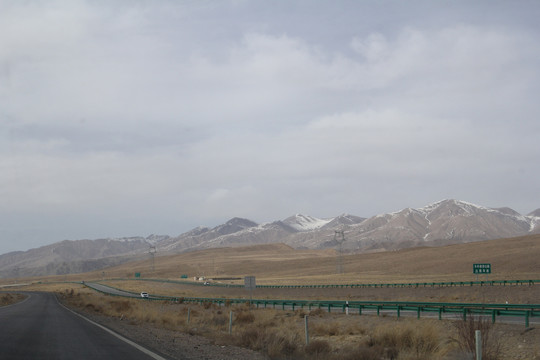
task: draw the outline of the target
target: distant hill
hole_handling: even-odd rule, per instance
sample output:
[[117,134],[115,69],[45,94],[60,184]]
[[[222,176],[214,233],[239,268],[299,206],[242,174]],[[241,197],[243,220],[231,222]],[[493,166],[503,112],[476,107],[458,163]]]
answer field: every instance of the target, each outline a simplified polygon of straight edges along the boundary
[[169,236],[161,236],[151,235],[147,238],[135,237],[114,239],[78,240],[65,240],[57,243],[26,251],[11,252],[0,256],[0,277],[11,277],[34,276],[57,274],[61,275],[95,270],[133,260],[137,255],[148,253],[149,247],[156,242],[165,240]]
[[418,209],[407,208],[396,212],[377,215],[367,219],[345,213],[333,218],[320,219],[307,215],[297,214],[282,220],[261,224],[242,218],[235,218],[213,228],[199,227],[175,237],[157,236],[90,240],[64,241],[23,252],[16,252],[0,255],[0,277],[9,277],[63,274],[95,270],[121,263],[148,255],[149,249],[153,248],[160,254],[170,254],[204,249],[282,243],[297,249],[339,249],[341,240],[336,231],[343,231],[345,240],[341,245],[342,250],[349,253],[386,251],[418,246],[436,246],[514,237],[532,234],[540,234],[540,208],[525,216],[509,208],[489,208],[462,201],[450,199],[440,201]]
[[[540,217],[532,215],[524,216],[509,208],[489,208],[462,201],[449,199],[437,202],[418,209],[407,208],[397,212],[377,215],[367,219],[352,215],[345,214],[329,219],[320,219],[305,215],[298,214],[281,221],[257,225],[245,219],[242,227],[236,227],[237,231],[224,233],[219,231],[224,225],[219,226],[213,229],[195,230],[157,244],[158,250],[165,251],[192,250],[228,246],[241,246],[277,242],[282,242],[295,248],[316,249],[335,248],[339,245],[335,235],[335,230],[344,230],[345,242],[341,245],[346,252],[357,252],[392,250],[416,246],[434,246],[513,237],[531,234],[540,233]],[[241,220],[233,219],[236,223]]]

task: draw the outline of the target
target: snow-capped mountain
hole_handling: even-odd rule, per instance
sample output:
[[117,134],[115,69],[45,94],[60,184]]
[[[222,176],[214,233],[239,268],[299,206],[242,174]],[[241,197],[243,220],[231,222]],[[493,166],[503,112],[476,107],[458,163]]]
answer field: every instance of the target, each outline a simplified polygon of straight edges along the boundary
[[378,215],[368,219],[357,226],[351,228],[348,234],[349,240],[345,247],[351,250],[371,250],[392,249],[422,245],[440,245],[511,237],[540,232],[540,218],[533,216],[524,216],[509,208],[489,208],[461,201],[451,199],[437,202],[418,209],[407,208],[397,212]]
[[282,222],[286,224],[299,231],[310,231],[318,229],[324,226],[334,219],[320,219],[310,216],[300,214],[296,214],[296,215],[289,217]]
[[461,201],[449,199],[436,202],[417,209],[408,208],[395,212],[380,214],[367,219],[347,214],[331,218],[322,219],[306,215],[297,214],[282,220],[261,224],[242,218],[235,218],[213,228],[199,227],[175,237],[152,235],[146,238],[142,237],[111,239],[65,241],[31,250],[0,255],[0,277],[13,276],[60,274],[93,270],[148,255],[149,247],[154,247],[158,253],[171,253],[210,248],[240,246],[271,243],[284,243],[293,247],[317,249],[338,248],[337,231],[344,231],[345,241],[341,247],[348,252],[380,251],[417,246],[433,246],[512,237],[540,233],[540,208],[525,216],[507,207],[490,208]]

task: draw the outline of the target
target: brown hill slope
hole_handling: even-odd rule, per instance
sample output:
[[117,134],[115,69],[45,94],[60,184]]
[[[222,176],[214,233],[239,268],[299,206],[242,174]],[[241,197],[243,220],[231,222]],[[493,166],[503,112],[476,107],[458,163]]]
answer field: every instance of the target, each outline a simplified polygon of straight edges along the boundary
[[191,280],[195,276],[217,277],[222,278],[255,275],[259,284],[270,283],[306,284],[311,283],[353,283],[431,281],[468,281],[477,279],[472,272],[472,264],[477,263],[491,263],[493,271],[490,279],[540,279],[540,235],[529,236],[439,247],[426,247],[367,254],[348,255],[343,257],[344,274],[336,274],[336,253],[332,250],[296,250],[284,244],[272,244],[256,246],[214,249],[166,256],[155,256],[153,272],[151,258],[107,269],[103,272],[95,272],[77,276],[77,278],[118,277],[133,277],[135,272],[140,272],[143,278],[162,278],[179,279],[181,274],[187,274]]

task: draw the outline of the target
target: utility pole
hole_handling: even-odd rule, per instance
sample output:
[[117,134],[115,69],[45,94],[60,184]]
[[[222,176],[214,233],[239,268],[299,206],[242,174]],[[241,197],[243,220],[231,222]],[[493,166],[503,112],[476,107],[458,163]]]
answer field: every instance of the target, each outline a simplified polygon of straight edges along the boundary
[[149,253],[151,257],[151,270],[153,274],[155,270],[155,259],[156,247],[154,246],[150,246],[149,251]]
[[334,237],[334,241],[338,243],[339,247],[337,257],[336,271],[338,274],[342,274],[344,272],[343,267],[343,252],[342,245],[345,240],[344,234],[344,230],[336,230],[335,233]]

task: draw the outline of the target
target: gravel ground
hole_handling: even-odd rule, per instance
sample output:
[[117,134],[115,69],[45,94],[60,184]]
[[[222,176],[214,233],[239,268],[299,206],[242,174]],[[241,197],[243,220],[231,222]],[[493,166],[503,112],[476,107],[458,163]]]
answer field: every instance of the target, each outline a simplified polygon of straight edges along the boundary
[[217,344],[212,340],[205,337],[158,328],[146,323],[141,324],[132,322],[128,319],[122,319],[94,314],[77,310],[81,314],[90,319],[157,353],[168,358],[182,360],[263,360],[267,358],[259,353],[246,349],[229,345],[225,346]]

